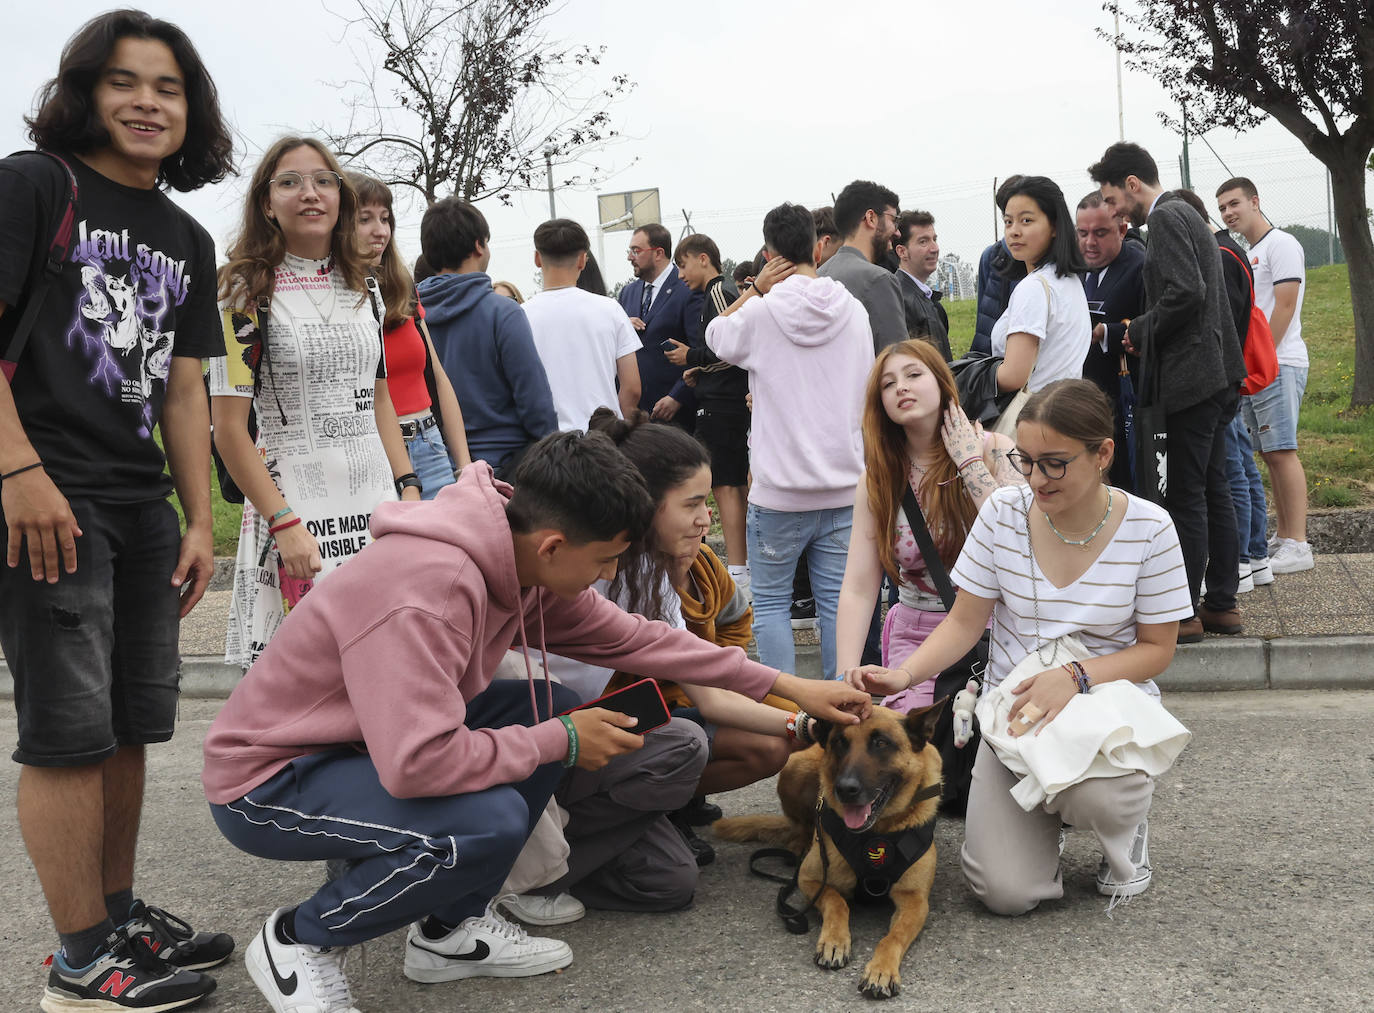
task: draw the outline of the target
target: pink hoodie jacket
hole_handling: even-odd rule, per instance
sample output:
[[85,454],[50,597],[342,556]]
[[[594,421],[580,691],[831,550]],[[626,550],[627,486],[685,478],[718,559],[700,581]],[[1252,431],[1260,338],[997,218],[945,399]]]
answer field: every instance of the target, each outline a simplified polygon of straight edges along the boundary
[[761,700],[779,673],[747,659],[740,648],[719,648],[687,632],[625,612],[591,589],[568,602],[541,588],[521,588],[517,582],[512,536],[504,508],[511,487],[495,481],[487,464],[476,462],[431,502],[381,504],[371,518],[372,544],[315,588],[288,617],[212,723],[205,742],[202,778],[206,796],[214,805],[231,802],[267,780],[296,757],[342,746],[366,747],[388,792],[397,798],[446,796],[524,780],[539,766],[567,756],[567,732],[556,718],[532,726],[468,729],[464,723],[467,703],[486,688],[504,653],[532,627],[538,646],[584,662],[676,680],[730,688]]
[[864,387],[875,357],[867,312],[859,301],[833,279],[793,275],[773,287],[765,297],[751,299],[730,316],[718,316],[707,326],[706,343],[719,358],[747,370],[754,400],[751,427],[751,486],[748,501],[768,509],[796,512],[853,506],[856,485],[864,472],[861,421]]

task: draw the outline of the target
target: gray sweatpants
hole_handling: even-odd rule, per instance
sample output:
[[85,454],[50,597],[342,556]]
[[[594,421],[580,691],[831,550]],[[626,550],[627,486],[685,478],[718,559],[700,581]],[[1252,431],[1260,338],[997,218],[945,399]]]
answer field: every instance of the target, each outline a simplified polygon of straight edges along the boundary
[[675,717],[666,725],[646,734],[644,745],[636,752],[619,756],[599,771],[573,770],[554,796],[571,817],[564,831],[570,850],[567,875],[535,892],[546,896],[568,891],[592,909],[666,912],[689,904],[697,886],[698,870],[692,851],[664,814],[685,806],[694,794],[710,752],[702,727],[691,721]]
[[962,869],[974,894],[995,914],[1020,915],[1036,907],[1042,901],[1063,896],[1058,849],[1058,833],[1062,823],[1096,834],[1115,880],[1126,880],[1135,870],[1129,854],[1137,826],[1148,814],[1153,792],[1153,779],[1140,771],[1118,777],[1088,779],[1060,793],[1053,802],[1026,812],[1009,794],[1019,779],[1004,766],[988,743],[981,743],[972,775],[961,858]]

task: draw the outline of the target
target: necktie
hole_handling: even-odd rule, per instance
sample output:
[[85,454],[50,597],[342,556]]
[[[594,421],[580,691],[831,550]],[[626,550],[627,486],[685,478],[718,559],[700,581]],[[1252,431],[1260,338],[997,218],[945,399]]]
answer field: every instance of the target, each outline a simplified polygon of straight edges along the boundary
[[1097,297],[1100,273],[1100,270],[1094,270],[1087,273],[1085,290],[1086,298],[1090,301],[1094,301]]
[[643,283],[641,299],[641,308],[640,317],[642,320],[647,318],[652,302],[652,283],[647,281]]

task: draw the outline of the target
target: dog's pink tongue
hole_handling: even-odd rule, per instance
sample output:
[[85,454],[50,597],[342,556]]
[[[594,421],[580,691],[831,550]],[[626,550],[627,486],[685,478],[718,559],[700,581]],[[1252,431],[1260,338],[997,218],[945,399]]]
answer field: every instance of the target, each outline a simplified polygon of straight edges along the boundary
[[871,803],[862,805],[843,805],[843,816],[846,826],[852,830],[856,830],[864,826],[869,817],[872,807]]

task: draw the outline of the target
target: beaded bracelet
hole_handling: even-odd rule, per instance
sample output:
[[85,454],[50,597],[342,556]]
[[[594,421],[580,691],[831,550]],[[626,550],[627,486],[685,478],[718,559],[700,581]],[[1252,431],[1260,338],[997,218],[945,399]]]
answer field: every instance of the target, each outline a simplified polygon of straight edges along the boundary
[[270,519],[269,524],[275,524],[288,514],[292,513],[292,508],[288,505],[275,513]]
[[814,744],[815,739],[812,733],[812,723],[814,719],[804,711],[798,710],[797,715],[796,724],[797,738],[804,743],[809,744]]
[[301,518],[297,516],[275,525],[269,525],[269,534],[273,535],[302,523]]
[[1069,661],[1062,666],[1074,681],[1080,694],[1088,693],[1092,684],[1089,676],[1082,664],[1077,661]]
[[571,718],[565,715],[560,715],[559,720],[564,725],[568,738],[568,754],[563,763],[564,768],[570,768],[576,765],[579,754],[579,742],[577,730]]

